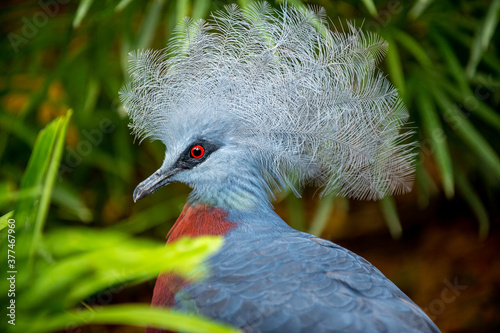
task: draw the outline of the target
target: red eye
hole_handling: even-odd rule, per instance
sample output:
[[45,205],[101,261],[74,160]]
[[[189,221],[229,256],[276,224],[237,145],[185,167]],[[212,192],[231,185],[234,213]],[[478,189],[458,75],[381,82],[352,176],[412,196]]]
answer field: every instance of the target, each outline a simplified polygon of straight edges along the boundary
[[200,145],[194,145],[196,146],[192,147],[190,152],[192,157],[198,159],[204,156],[205,152],[204,148]]

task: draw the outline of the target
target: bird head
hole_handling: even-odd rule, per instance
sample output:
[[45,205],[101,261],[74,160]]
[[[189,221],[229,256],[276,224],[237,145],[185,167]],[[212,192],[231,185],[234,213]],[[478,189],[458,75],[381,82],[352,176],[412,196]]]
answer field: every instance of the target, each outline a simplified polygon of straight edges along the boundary
[[[134,202],[172,182],[182,182],[194,189],[190,199],[213,206],[234,207],[242,208],[246,206],[254,206],[260,201],[265,201],[266,196],[262,195],[263,180],[259,181],[260,176],[251,149],[235,139],[235,134],[231,133],[234,126],[224,126],[223,121],[219,121],[215,124],[208,124],[204,118],[197,119],[195,114],[185,113],[186,118],[176,126],[175,140],[168,140],[165,144],[167,148],[162,166],[148,178],[137,186],[134,192]],[[247,184],[245,180],[253,179]]]
[[349,25],[348,32],[333,32],[328,29],[322,11],[302,10],[284,5],[277,11],[265,3],[256,3],[243,10],[233,5],[213,14],[211,22],[186,20],[179,25],[166,51],[141,51],[130,54],[130,82],[121,90],[121,99],[130,118],[133,132],[139,137],[160,140],[167,146],[165,158],[161,168],[138,186],[133,194],[135,201],[172,182],[183,182],[193,188],[190,200],[216,206],[246,208],[268,202],[274,191],[289,187],[293,189],[307,182],[315,182],[324,188],[323,192],[358,198],[378,199],[387,194],[406,192],[411,188],[413,169],[413,143],[403,143],[411,132],[400,133],[407,118],[407,112],[395,89],[375,68],[386,50],[386,42],[374,35],[368,35]]

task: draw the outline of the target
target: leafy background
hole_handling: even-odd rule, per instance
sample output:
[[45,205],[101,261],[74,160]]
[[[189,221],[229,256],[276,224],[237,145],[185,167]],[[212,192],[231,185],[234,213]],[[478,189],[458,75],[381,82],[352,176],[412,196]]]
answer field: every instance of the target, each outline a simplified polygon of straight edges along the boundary
[[[8,217],[16,218],[17,284],[17,329],[27,331],[67,330],[86,323],[85,332],[140,331],[147,320],[170,328],[173,322],[190,331],[231,330],[216,324],[170,312],[154,313],[148,310],[155,276],[160,269],[173,269],[184,275],[221,244],[219,239],[207,239],[164,250],[164,238],[182,208],[190,189],[176,183],[133,205],[133,188],[161,165],[164,149],[158,142],[135,143],[127,128],[128,121],[119,105],[117,92],[126,79],[127,52],[142,48],[163,48],[175,24],[186,16],[206,19],[210,11],[222,8],[226,1],[183,0],[179,1],[151,0],[93,1],[47,0],[43,1],[1,1],[0,10],[2,37],[0,44],[0,200],[2,260],[6,267]],[[381,34],[390,44],[382,69],[399,90],[409,109],[420,147],[414,192],[375,203],[328,197],[319,200],[314,188],[306,188],[302,200],[284,192],[275,204],[277,210],[292,226],[331,239],[369,259],[430,315],[444,332],[498,331],[500,327],[500,260],[497,255],[499,242],[500,120],[499,1],[398,0],[388,1],[322,1],[313,2],[324,7],[334,27],[340,28],[347,18],[368,31]],[[2,310],[8,286],[2,277]],[[103,326],[106,322],[128,326]],[[288,3],[301,7],[302,3],[294,0]],[[167,268],[165,258],[174,263]],[[457,283],[462,289],[448,287]]]

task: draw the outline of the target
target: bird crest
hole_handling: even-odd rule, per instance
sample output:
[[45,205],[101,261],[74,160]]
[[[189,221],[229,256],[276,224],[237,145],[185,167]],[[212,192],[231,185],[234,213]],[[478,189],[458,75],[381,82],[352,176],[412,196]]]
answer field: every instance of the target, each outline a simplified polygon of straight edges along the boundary
[[413,180],[414,143],[408,142],[411,131],[402,132],[408,113],[396,90],[376,68],[388,48],[386,42],[375,34],[365,33],[349,24],[345,31],[330,31],[323,11],[314,9],[305,10],[285,5],[276,10],[264,1],[241,9],[235,5],[226,6],[224,10],[213,13],[210,21],[186,19],[178,25],[167,48],[159,51],[144,50],[130,54],[130,81],[120,92],[122,102],[130,118],[132,131],[137,137],[163,141],[168,148],[182,131],[192,130],[200,134],[210,131],[218,133],[248,150],[270,189],[294,188],[311,182],[323,187],[323,194],[329,193],[360,199],[379,199],[386,195],[410,191]]

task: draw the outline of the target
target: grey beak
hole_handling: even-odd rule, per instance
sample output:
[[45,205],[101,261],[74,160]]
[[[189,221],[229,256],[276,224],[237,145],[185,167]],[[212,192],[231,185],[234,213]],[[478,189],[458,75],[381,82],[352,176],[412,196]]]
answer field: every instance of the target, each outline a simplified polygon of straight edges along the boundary
[[160,188],[172,182],[170,178],[177,173],[183,169],[179,168],[175,168],[166,172],[159,170],[157,171],[145,180],[138,185],[135,189],[133,194],[133,198],[134,202],[135,202],[147,196],[148,195],[153,193]]

